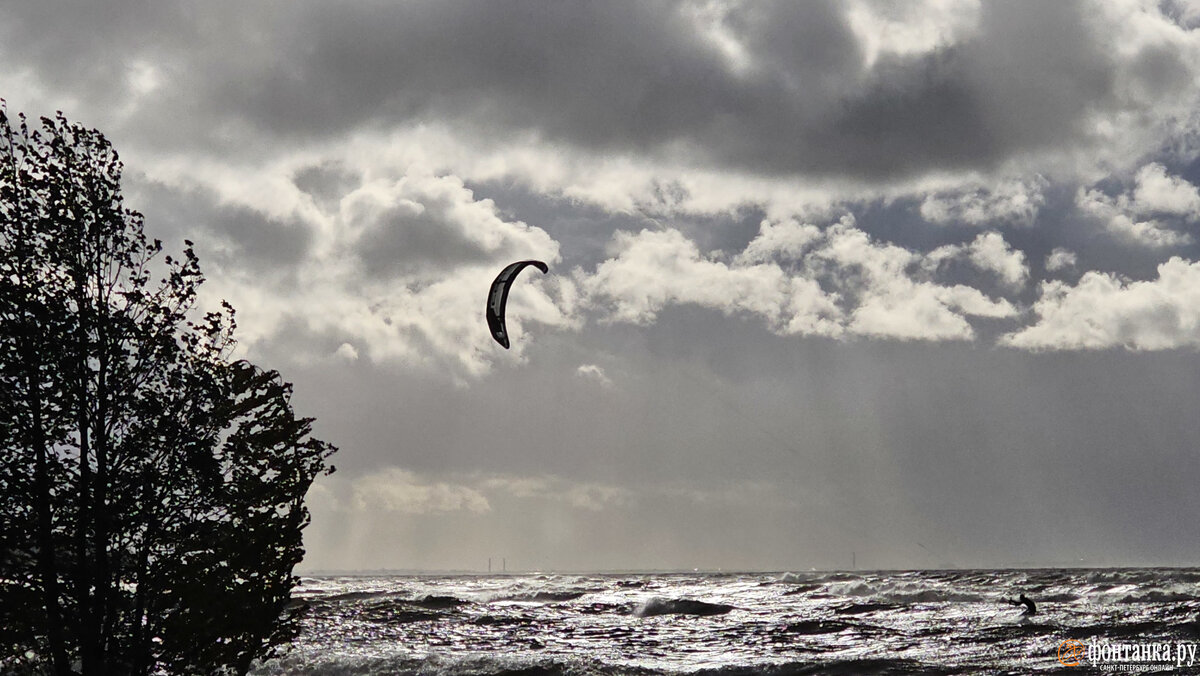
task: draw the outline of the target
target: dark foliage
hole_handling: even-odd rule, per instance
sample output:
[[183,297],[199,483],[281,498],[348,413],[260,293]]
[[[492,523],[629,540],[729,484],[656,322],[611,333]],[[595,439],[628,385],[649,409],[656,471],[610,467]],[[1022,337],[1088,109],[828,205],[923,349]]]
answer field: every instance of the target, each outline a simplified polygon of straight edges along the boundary
[[315,477],[333,469],[325,464],[334,447],[310,437],[310,419],[296,417],[289,403],[290,387],[275,373],[230,358],[235,325],[231,307],[199,316],[194,306],[202,277],[190,241],[179,258],[161,255],[161,242],[146,239],[141,215],[124,207],[119,184],[122,163],[103,135],[56,117],[31,130],[22,116],[12,121],[0,101],[0,671],[64,674],[245,673],[253,660],[270,654],[295,634],[296,620],[289,606],[294,567],[303,555],[301,533],[309,518],[302,499]]

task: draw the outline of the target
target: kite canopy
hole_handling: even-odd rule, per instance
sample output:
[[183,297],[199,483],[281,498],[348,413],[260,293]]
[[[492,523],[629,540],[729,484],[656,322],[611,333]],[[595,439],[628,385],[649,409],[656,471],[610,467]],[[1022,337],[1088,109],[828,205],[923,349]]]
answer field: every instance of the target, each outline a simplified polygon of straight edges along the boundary
[[544,274],[548,272],[548,267],[544,262],[536,260],[523,260],[511,264],[505,267],[495,279],[491,286],[486,303],[485,313],[492,336],[496,341],[506,349],[510,347],[505,321],[505,308],[510,288],[518,273],[527,266],[533,266],[539,269]]

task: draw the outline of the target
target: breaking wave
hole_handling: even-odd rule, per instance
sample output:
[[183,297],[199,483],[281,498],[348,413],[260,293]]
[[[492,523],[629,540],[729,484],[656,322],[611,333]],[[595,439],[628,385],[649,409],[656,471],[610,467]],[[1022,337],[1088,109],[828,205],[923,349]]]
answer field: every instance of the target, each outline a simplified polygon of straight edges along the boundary
[[637,606],[634,612],[635,616],[644,617],[672,614],[706,616],[723,614],[733,610],[733,606],[725,604],[707,602],[685,598],[675,599],[667,599],[659,597],[653,597],[643,602]]

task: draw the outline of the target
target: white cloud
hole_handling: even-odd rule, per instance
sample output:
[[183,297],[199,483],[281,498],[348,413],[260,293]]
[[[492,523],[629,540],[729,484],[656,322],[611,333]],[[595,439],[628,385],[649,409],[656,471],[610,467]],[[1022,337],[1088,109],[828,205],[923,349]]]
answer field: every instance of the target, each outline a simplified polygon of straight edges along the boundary
[[334,353],[336,356],[347,361],[356,361],[359,357],[357,350],[349,343],[342,343]]
[[600,264],[593,275],[581,277],[580,284],[593,303],[606,308],[608,318],[614,321],[648,323],[668,304],[695,304],[720,310],[729,315],[743,313],[762,317],[772,328],[791,327],[801,328],[811,333],[836,334],[841,330],[836,321],[840,314],[833,300],[812,284],[793,284],[781,268],[768,264],[731,265],[704,258],[696,245],[677,230],[645,231],[636,234],[617,232],[610,250],[612,257]]
[[1154,248],[1163,248],[1188,244],[1191,240],[1189,235],[1172,230],[1156,219],[1138,220],[1139,213],[1143,213],[1136,203],[1132,203],[1128,195],[1122,194],[1112,198],[1099,190],[1079,188],[1076,199],[1077,207],[1103,222],[1107,230],[1126,242]]
[[995,272],[1006,285],[1018,289],[1024,285],[1029,273],[1024,253],[1009,246],[999,232],[988,232],[980,235],[968,246],[970,260],[981,269]]
[[932,223],[981,225],[989,223],[1006,223],[1022,226],[1031,226],[1045,201],[1043,193],[1049,182],[1039,175],[1027,181],[1011,179],[990,187],[983,185],[961,187],[950,191],[941,191],[927,195],[921,203],[920,212],[923,218]]
[[803,224],[792,218],[773,224],[769,219],[761,222],[759,233],[736,258],[739,264],[749,264],[770,262],[777,257],[783,260],[800,260],[803,254],[821,235],[820,228],[811,224]]
[[969,340],[974,334],[968,322],[961,316],[952,311],[931,287],[922,287],[914,284],[902,289],[892,289],[871,294],[852,313],[849,328],[853,333],[876,337],[906,340]]
[[816,280],[798,275],[794,275],[789,280],[785,303],[781,312],[784,322],[778,329],[780,333],[791,335],[813,335],[837,337],[843,333],[843,328],[840,322],[844,314],[837,304],[838,296],[824,291]]
[[[1006,299],[991,299],[978,290],[964,285],[944,286],[913,276],[926,263],[923,255],[892,244],[875,242],[847,216],[824,231],[793,221],[761,223],[760,234],[729,264],[702,256],[697,246],[675,230],[616,233],[610,257],[590,276],[580,274],[578,282],[593,306],[600,308],[608,320],[648,324],[667,304],[696,304],[734,314],[741,313],[763,319],[771,330],[783,334],[838,336],[846,334],[923,340],[970,339],[974,334],[966,316],[1012,317],[1017,311]],[[973,242],[953,251],[982,268],[994,271],[1007,283],[1019,286],[1027,274],[1022,252],[1012,250],[998,233],[983,233]],[[787,263],[788,270],[770,261],[778,258]]]
[[1053,272],[1075,267],[1077,263],[1077,255],[1071,251],[1061,247],[1055,247],[1046,258],[1045,267],[1047,271]]
[[163,73],[153,63],[142,60],[134,60],[126,65],[126,84],[132,94],[136,97],[144,96],[152,93],[163,85]]
[[847,3],[847,20],[862,45],[866,67],[872,66],[881,56],[912,55],[930,51],[940,46],[957,42],[976,30],[979,22],[980,3],[976,2],[964,2],[952,0],[926,0],[919,2],[897,4],[855,0]]
[[1153,163],[1140,168],[1135,178],[1136,182],[1132,197],[1132,204],[1135,210],[1140,213],[1162,212],[1185,216],[1192,220],[1200,215],[1200,193],[1195,186],[1180,177],[1167,175],[1164,165]]
[[327,511],[390,512],[409,514],[443,514],[455,512],[482,514],[500,509],[501,504],[515,499],[552,502],[572,508],[592,512],[627,506],[638,497],[631,489],[604,483],[579,481],[552,475],[473,474],[460,472],[436,477],[392,466],[383,468],[350,480],[336,478],[315,483],[309,494]]
[[1156,248],[1163,248],[1188,244],[1193,240],[1190,235],[1169,226],[1193,223],[1200,219],[1200,193],[1195,186],[1180,177],[1169,175],[1162,164],[1152,163],[1142,166],[1135,175],[1133,189],[1110,196],[1097,189],[1080,189],[1075,202],[1080,209],[1105,223],[1108,230],[1128,242]]
[[1004,336],[1001,343],[1025,349],[1061,350],[1121,347],[1137,350],[1157,350],[1181,347],[1200,347],[1200,264],[1174,257],[1158,266],[1158,279],[1143,281],[1129,281],[1115,275],[1093,271],[1086,272],[1074,287],[1059,281],[1043,281],[1040,298],[1032,307],[1038,318],[1037,323]]
[[1015,314],[1015,308],[1004,299],[992,300],[976,289],[961,285],[949,287],[914,279],[907,270],[922,265],[922,255],[891,244],[874,243],[867,234],[843,222],[829,228],[825,245],[811,255],[835,263],[834,275],[841,279],[841,284],[860,288],[861,300],[851,313],[847,329],[852,333],[909,340],[964,340],[972,338],[974,333],[964,316],[1007,317]]
[[[277,193],[271,211],[309,225],[315,234],[305,254],[303,270],[274,284],[264,279],[259,268],[248,261],[235,259],[226,267],[202,257],[210,281],[202,289],[208,299],[228,298],[238,310],[243,345],[252,350],[257,342],[300,327],[315,335],[335,335],[354,350],[339,348],[339,356],[367,355],[375,362],[390,362],[443,370],[458,380],[486,373],[497,360],[522,358],[525,341],[516,339],[510,352],[494,346],[479,315],[486,289],[500,268],[518,258],[537,258],[553,264],[559,259],[558,244],[542,229],[502,217],[491,200],[477,199],[457,176],[434,174],[420,165],[411,165],[396,178],[378,177],[357,183],[327,210],[293,187]],[[519,337],[533,323],[554,327],[572,327],[576,294],[568,275],[523,275],[509,297],[507,317],[510,333]],[[228,201],[256,211],[266,207],[260,196],[247,204],[237,181],[226,178],[205,185]],[[273,169],[289,183],[298,167],[291,165]],[[197,178],[176,177],[183,184],[205,180],[203,171]],[[296,351],[292,356],[300,361],[318,356]]]
[[576,508],[592,511],[599,511],[612,507],[619,507],[629,504],[636,495],[633,491],[617,486],[582,483],[573,486],[563,494],[567,503]]
[[583,364],[578,367],[576,371],[577,376],[597,383],[604,387],[611,387],[613,384],[612,380],[608,377],[600,366],[593,364]]
[[1185,233],[1180,233],[1166,227],[1161,223],[1154,220],[1136,221],[1122,214],[1116,216],[1108,222],[1108,226],[1111,231],[1123,237],[1128,241],[1156,248],[1162,248],[1185,245],[1192,241],[1191,236]]
[[502,496],[524,499],[538,499],[562,503],[574,508],[590,511],[599,511],[613,507],[628,506],[637,496],[632,490],[612,485],[590,482],[579,482],[552,475],[528,476],[492,475],[477,481],[480,490],[486,491],[497,499]]
[[925,256],[921,266],[933,272],[944,262],[963,258],[979,269],[995,273],[1001,282],[1014,290],[1018,290],[1024,286],[1029,274],[1024,253],[1009,246],[1000,233],[991,231],[979,234],[970,244],[945,245],[934,250]]
[[483,514],[503,511],[512,500],[555,503],[559,507],[592,512],[633,507],[642,497],[659,496],[695,503],[753,504],[768,496],[785,499],[778,486],[763,482],[741,481],[718,488],[704,488],[678,483],[655,484],[638,488],[593,481],[581,481],[555,475],[473,474],[455,473],[438,479],[393,466],[380,469],[353,479],[325,479],[315,482],[308,494],[315,507],[325,512],[388,513],[427,515],[456,513]]
[[351,504],[355,510],[364,512],[383,511],[411,514],[427,514],[463,511],[479,514],[490,511],[491,507],[486,497],[476,489],[466,485],[427,480],[409,471],[394,467],[388,467],[353,480]]
[[892,244],[878,244],[872,241],[868,234],[844,222],[828,228],[826,242],[811,255],[817,260],[834,264],[831,272],[841,285],[860,289],[861,298],[857,306],[850,312],[848,328],[851,333],[879,337],[906,339],[968,339],[973,332],[965,319],[951,310],[938,296],[938,286],[916,282],[909,277],[907,269],[921,260],[917,254]]

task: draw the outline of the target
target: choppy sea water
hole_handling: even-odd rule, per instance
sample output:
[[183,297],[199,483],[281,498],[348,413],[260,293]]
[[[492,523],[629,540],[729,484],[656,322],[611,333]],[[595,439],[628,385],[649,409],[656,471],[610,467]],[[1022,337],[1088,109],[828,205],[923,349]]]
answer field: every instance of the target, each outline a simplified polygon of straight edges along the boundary
[[[1190,667],[1166,660],[1138,665],[1123,663],[1065,666],[1059,652],[1065,641],[1094,645],[1200,644],[1200,569],[1001,570],[774,573],[324,577],[303,578],[295,596],[308,606],[301,635],[283,657],[257,666],[253,674],[426,674],[430,675],[641,674],[955,674],[1094,673],[1123,667],[1127,673],[1200,673],[1200,659]],[[1038,604],[1032,617],[1003,600],[1024,592]]]

